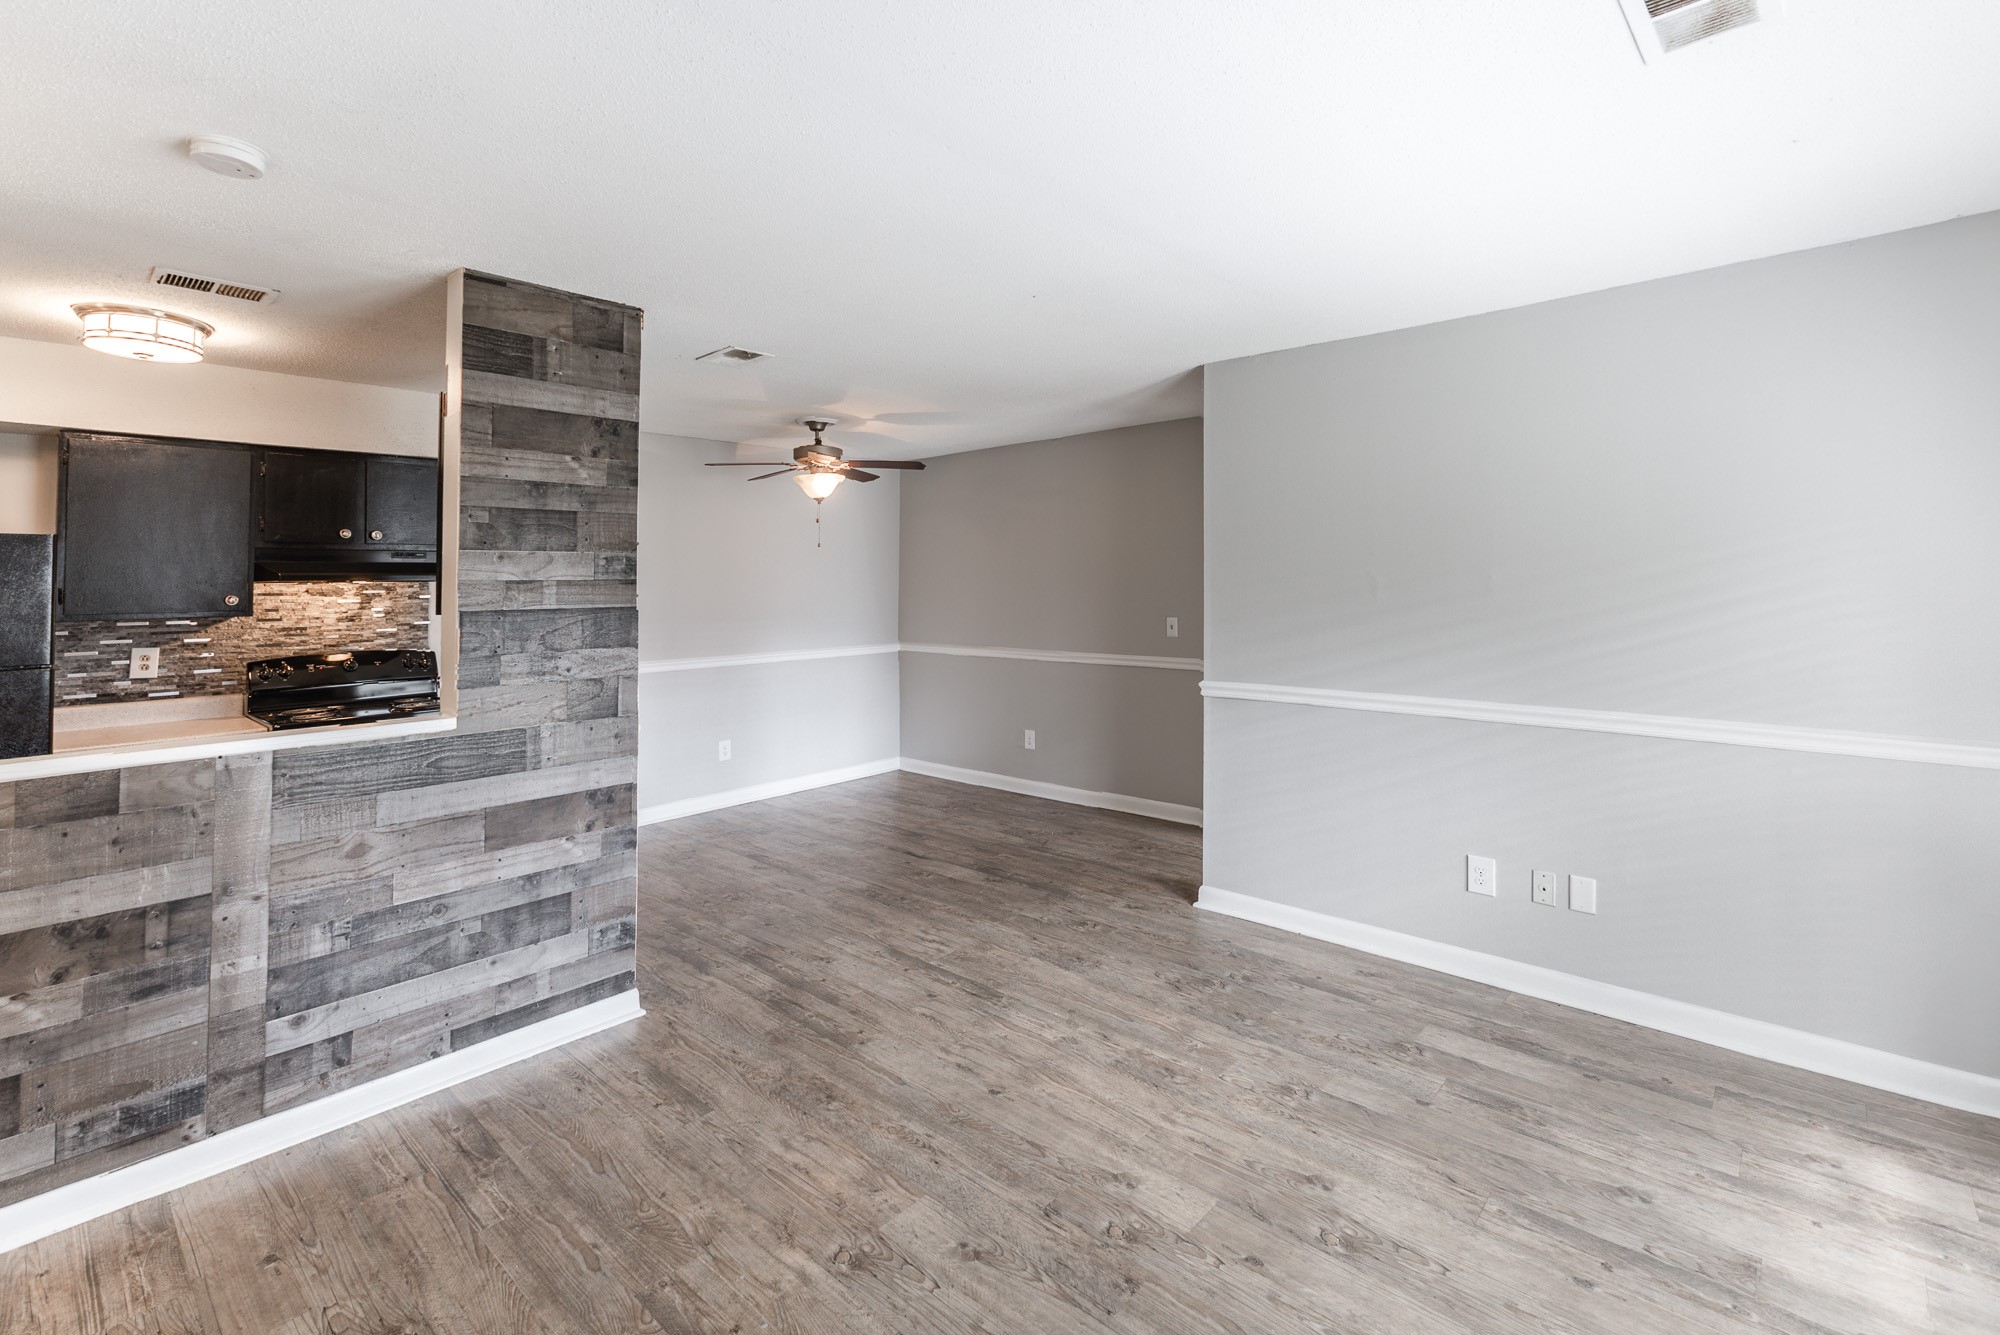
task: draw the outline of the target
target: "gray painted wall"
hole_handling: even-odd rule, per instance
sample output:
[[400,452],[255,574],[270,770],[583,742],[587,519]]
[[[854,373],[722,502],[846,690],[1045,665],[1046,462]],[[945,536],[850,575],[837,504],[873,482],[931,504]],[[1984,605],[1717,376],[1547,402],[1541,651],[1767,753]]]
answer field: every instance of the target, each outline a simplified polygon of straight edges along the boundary
[[[905,653],[902,666],[901,701],[905,754],[962,768],[1193,807],[1202,805],[1201,713],[1196,672]],[[1036,751],[1022,748],[1022,731],[1029,726],[1038,731]]]
[[[891,474],[871,484],[845,484],[826,501],[816,548],[812,504],[787,478],[747,483],[757,470],[703,468],[704,463],[738,457],[727,443],[647,433],[641,435],[639,619],[641,663],[896,642],[900,480]],[[641,674],[640,799],[642,808],[897,756],[896,655]],[[716,760],[716,742],[732,741],[732,760]]]
[[[2000,490],[2000,214],[1439,325],[1218,364],[1207,368],[1209,678],[1482,699],[2000,742],[2000,530],[1989,511]],[[2000,773],[1229,700],[1207,709],[1206,881],[1212,885],[1982,1073],[2000,1075]],[[1536,866],[1600,878],[1598,917],[1532,905],[1527,886]],[[1501,858],[1498,901],[1463,892],[1465,853]]]
[[[902,498],[901,639],[906,642],[1198,658],[1202,641],[1202,421],[1189,419],[939,457],[905,482]],[[905,654],[903,666],[903,754],[937,763],[1186,805],[1200,805],[1199,675],[1195,672]],[[1038,751],[1024,751],[1020,734],[1037,730]],[[1166,638],[1166,617],[1180,617],[1181,636]]]

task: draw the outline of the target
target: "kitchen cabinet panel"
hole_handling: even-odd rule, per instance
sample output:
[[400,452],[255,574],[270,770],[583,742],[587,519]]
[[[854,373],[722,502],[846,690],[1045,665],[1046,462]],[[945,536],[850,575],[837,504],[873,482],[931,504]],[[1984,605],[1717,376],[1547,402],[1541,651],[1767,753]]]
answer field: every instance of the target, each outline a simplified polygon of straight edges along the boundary
[[368,516],[367,473],[362,455],[326,451],[294,452],[268,450],[260,452],[258,546],[331,548],[362,545]]
[[62,439],[58,557],[58,615],[64,619],[94,619],[240,616],[252,612],[253,453],[236,445],[70,433]]
[[366,536],[370,544],[411,549],[434,549],[438,546],[440,466],[436,460],[375,455],[366,459]]

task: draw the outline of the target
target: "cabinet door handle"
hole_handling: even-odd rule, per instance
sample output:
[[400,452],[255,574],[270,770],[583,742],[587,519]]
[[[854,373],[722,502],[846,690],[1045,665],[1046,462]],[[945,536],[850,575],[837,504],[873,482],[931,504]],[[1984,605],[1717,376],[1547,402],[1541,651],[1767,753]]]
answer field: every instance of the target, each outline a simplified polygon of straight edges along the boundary
[[369,535],[370,539],[376,541],[382,540],[384,536],[382,530],[372,530]]
[[338,530],[338,536],[342,539],[350,539],[353,535],[351,529],[344,527]]
[[224,597],[225,605],[233,607],[239,604],[240,598],[238,594],[229,594]]

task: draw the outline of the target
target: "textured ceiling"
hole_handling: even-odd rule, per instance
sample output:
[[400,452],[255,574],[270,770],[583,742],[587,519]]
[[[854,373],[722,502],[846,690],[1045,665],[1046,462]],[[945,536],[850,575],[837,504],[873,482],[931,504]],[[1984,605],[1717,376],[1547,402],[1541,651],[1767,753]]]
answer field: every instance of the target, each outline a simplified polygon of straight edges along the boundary
[[[1962,0],[1889,7],[1859,0],[1790,0],[1790,17],[1642,65],[1614,0],[1308,0],[713,3],[240,0],[14,0],[0,13],[6,169],[0,176],[0,335],[71,339],[69,301],[140,296],[156,262],[284,289],[268,308],[190,296],[170,304],[214,320],[217,362],[410,387],[439,383],[442,275],[460,264],[646,306],[646,427],[733,440],[774,439],[800,413],[830,409],[878,453],[926,454],[1196,413],[1202,362],[1480,312],[2000,208],[2000,4]],[[198,131],[244,137],[272,155],[266,179],[244,183],[199,170],[181,148]],[[727,342],[775,353],[757,366],[694,365],[693,356]]]

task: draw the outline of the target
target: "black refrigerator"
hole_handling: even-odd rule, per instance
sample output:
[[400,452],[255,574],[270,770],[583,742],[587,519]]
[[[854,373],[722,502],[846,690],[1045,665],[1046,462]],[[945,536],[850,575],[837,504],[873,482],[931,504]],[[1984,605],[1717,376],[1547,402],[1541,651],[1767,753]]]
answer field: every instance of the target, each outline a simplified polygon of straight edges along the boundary
[[53,536],[37,534],[0,534],[0,758],[41,755],[51,752],[53,693],[52,648]]

